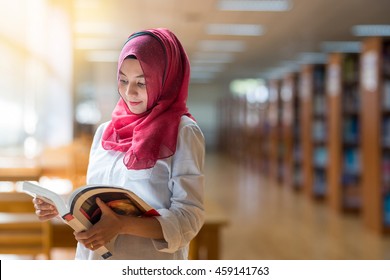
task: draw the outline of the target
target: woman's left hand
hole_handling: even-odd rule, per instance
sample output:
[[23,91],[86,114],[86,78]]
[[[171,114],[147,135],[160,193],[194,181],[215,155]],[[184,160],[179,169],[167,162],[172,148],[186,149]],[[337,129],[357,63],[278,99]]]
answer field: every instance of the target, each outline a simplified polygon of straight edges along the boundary
[[123,222],[121,220],[119,215],[117,214],[98,197],[96,200],[97,205],[100,207],[102,214],[100,220],[88,230],[78,233],[74,233],[76,239],[86,247],[94,251],[95,250],[111,241],[120,231]]

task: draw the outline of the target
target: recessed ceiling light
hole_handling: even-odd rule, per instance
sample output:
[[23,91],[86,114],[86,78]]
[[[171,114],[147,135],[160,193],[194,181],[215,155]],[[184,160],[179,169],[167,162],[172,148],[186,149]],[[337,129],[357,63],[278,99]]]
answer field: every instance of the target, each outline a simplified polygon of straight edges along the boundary
[[118,46],[114,40],[103,39],[97,38],[77,38],[75,41],[75,48],[78,49],[114,49],[118,48]]
[[112,24],[99,22],[78,22],[76,23],[75,24],[75,32],[81,34],[110,34],[113,32],[114,28]]
[[191,72],[191,79],[203,79],[201,80],[207,79],[211,79],[215,78],[216,74],[215,72]]
[[219,0],[218,3],[218,9],[226,11],[286,11],[292,9],[292,1],[288,0],[241,0],[243,1],[237,0]]
[[352,27],[352,34],[356,36],[390,36],[390,25],[356,25]]
[[331,41],[327,42],[322,42],[321,47],[322,51],[329,53],[333,52],[344,53],[360,53],[362,48],[362,44],[361,42],[351,41]]
[[221,72],[225,69],[224,64],[201,64],[197,63],[197,64],[192,63],[191,66],[191,72]]
[[288,60],[290,61],[284,61],[280,63],[280,67],[284,68],[286,71],[287,72],[295,72],[299,71],[299,70],[301,66],[297,61],[293,60]]
[[213,63],[228,63],[233,62],[234,58],[233,54],[229,53],[208,53],[198,52],[193,54],[190,60],[191,64]]
[[86,57],[88,61],[93,62],[117,62],[119,57],[119,52],[117,51],[91,51],[89,52],[88,52]]
[[214,52],[212,51],[221,52],[241,52],[245,50],[246,48],[245,42],[237,40],[204,40],[199,42],[199,50],[203,51],[207,51]]
[[226,35],[247,36],[258,36],[263,34],[264,33],[264,29],[261,25],[249,24],[209,24],[206,28],[206,32],[211,35]]
[[300,54],[299,54],[297,59],[299,63],[304,64],[322,64],[326,63],[327,59],[327,55],[323,53],[309,52],[305,52]]

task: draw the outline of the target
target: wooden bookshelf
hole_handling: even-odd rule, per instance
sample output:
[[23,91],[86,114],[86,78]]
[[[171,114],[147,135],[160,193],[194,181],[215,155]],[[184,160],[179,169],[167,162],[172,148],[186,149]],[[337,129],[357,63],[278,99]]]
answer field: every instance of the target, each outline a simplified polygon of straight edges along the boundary
[[281,138],[281,121],[282,117],[281,102],[280,94],[281,88],[281,84],[280,80],[273,79],[268,82],[269,94],[268,119],[269,130],[268,134],[269,152],[270,170],[270,174],[271,178],[275,179],[278,183],[282,183],[283,179],[283,175],[284,170],[282,165],[283,153],[284,153]]
[[260,110],[260,121],[259,128],[260,132],[259,153],[259,172],[265,176],[269,178],[271,170],[270,155],[270,149],[271,145],[270,136],[270,128],[268,112],[269,112],[269,103],[267,100],[267,105],[263,106]]
[[366,38],[363,43],[363,48],[361,60],[361,92],[362,110],[361,114],[362,126],[362,160],[363,170],[362,175],[363,213],[364,224],[368,227],[379,233],[390,232],[390,136],[390,38]]
[[299,189],[302,187],[302,154],[300,133],[301,121],[299,113],[300,113],[300,105],[298,95],[298,73],[288,73],[284,78],[282,82],[282,87],[281,94],[283,117],[282,122],[282,126],[284,153],[284,183],[288,188]]
[[312,198],[324,198],[326,194],[327,183],[326,178],[327,154],[327,128],[326,113],[327,105],[325,91],[325,64],[313,64],[311,65],[304,65],[300,74],[300,94],[302,113],[301,111],[302,126],[302,130],[301,134],[303,154],[303,188],[306,195]]
[[353,212],[359,211],[361,207],[361,169],[359,132],[360,122],[360,105],[359,82],[359,59],[360,55],[356,53],[340,54],[342,53],[334,53],[329,56],[327,67],[327,92],[329,108],[328,121],[329,135],[328,140],[329,162],[327,170],[328,186],[328,200],[332,208],[338,212],[344,211]]

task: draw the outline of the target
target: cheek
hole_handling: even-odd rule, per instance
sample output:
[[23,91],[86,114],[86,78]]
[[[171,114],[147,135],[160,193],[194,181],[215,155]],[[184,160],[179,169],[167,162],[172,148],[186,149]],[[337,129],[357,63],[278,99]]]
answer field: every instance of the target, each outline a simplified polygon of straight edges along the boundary
[[124,91],[120,88],[118,86],[118,91],[119,95],[123,98],[125,97]]
[[148,95],[146,90],[143,90],[140,94],[143,102],[148,105],[147,106],[149,109],[150,104],[148,102]]
[[158,90],[155,85],[155,84],[152,83],[147,81],[146,85],[146,89],[148,94],[146,100],[147,98],[148,109],[154,107],[157,102],[158,98],[157,94]]

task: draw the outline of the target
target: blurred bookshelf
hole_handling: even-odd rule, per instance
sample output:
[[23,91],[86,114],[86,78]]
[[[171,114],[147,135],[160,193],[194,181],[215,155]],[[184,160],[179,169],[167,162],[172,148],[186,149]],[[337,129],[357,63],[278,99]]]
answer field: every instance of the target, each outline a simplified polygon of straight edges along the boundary
[[361,109],[359,87],[359,75],[360,55],[357,53],[334,53],[329,55],[327,70],[327,94],[329,102],[329,137],[328,141],[329,153],[329,161],[327,174],[329,185],[329,191],[328,200],[332,208],[337,211],[358,212],[361,208],[362,203],[361,190],[361,160],[360,137],[360,111]]
[[365,224],[370,228],[379,233],[390,233],[390,105],[390,38],[371,37],[364,40],[361,61],[361,76],[362,90],[361,94],[362,106],[362,162],[363,166],[362,179],[363,207],[363,219]]
[[307,196],[314,198],[325,198],[327,190],[326,168],[328,159],[327,139],[328,135],[327,120],[327,106],[325,90],[325,64],[309,64],[302,67],[301,75],[300,92],[302,115],[302,137],[303,159],[303,179],[304,191]]

